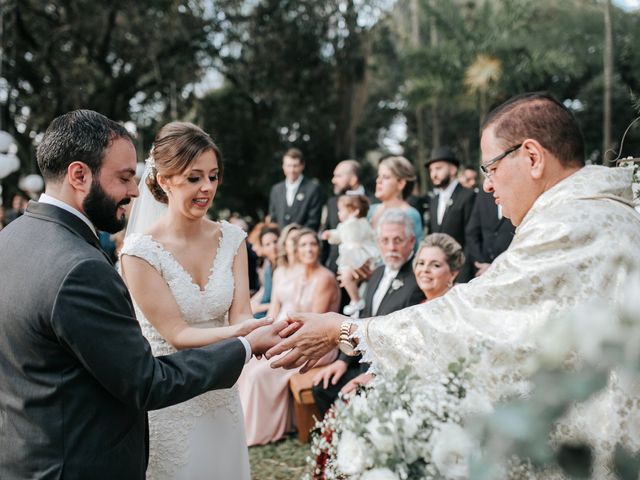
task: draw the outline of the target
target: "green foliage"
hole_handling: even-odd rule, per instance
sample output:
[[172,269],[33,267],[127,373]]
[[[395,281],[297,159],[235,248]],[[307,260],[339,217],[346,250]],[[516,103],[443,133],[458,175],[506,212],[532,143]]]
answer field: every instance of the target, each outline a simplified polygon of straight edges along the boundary
[[188,106],[192,93],[187,86],[198,79],[203,71],[202,59],[211,53],[204,11],[204,2],[194,1],[184,5],[172,0],[142,0],[134,2],[74,0],[3,0],[1,4],[3,24],[3,59],[2,72],[9,89],[7,102],[0,105],[3,126],[18,140],[24,171],[35,166],[33,140],[44,131],[53,118],[70,110],[81,108],[94,109],[118,121],[137,120],[142,126],[155,116],[168,115],[170,99],[174,100],[181,113]]
[[216,3],[220,9],[213,22],[214,38],[220,38],[215,65],[224,76],[225,84],[221,90],[212,92],[199,102],[196,115],[198,121],[220,141],[227,160],[228,174],[222,187],[222,196],[216,200],[216,208],[226,208],[259,217],[267,209],[269,186],[282,179],[281,156],[288,147],[299,147],[305,155],[307,176],[319,179],[329,194],[329,184],[334,164],[348,157],[363,157],[366,152],[378,147],[378,131],[389,123],[397,108],[389,106],[390,81],[386,77],[393,47],[382,22],[380,34],[376,29],[378,24],[364,22],[380,2],[328,1],[322,2],[312,1],[264,0],[251,5],[237,0],[221,0]]
[[[602,163],[602,80],[603,32],[602,5],[597,2],[511,0],[502,2],[445,0],[436,2],[422,1],[422,46],[404,49],[407,98],[410,106],[435,105],[436,113],[425,116],[425,138],[430,138],[437,122],[441,127],[439,142],[457,147],[465,161],[472,163],[478,158],[478,123],[491,107],[514,95],[528,91],[548,90],[562,100],[571,100],[584,132],[588,156],[598,163]],[[640,91],[636,72],[640,65],[637,43],[640,15],[613,9],[615,70],[619,74],[614,81],[612,131],[620,135],[633,117],[629,95]],[[471,65],[482,55],[495,59],[502,66],[498,81],[487,84],[483,93],[465,87],[464,78]],[[640,140],[636,137],[627,145],[632,153],[640,147]],[[411,135],[416,135],[416,121],[409,115]],[[434,33],[437,38],[435,44],[429,40]]]
[[[534,90],[548,90],[573,107],[584,132],[589,159],[602,162],[602,121],[603,8],[601,1],[453,0],[417,0],[415,13],[410,0],[195,0],[183,3],[172,0],[107,1],[67,0],[2,0],[3,38],[2,85],[9,86],[6,100],[0,97],[1,125],[18,139],[24,172],[35,169],[33,142],[55,116],[75,108],[93,108],[119,121],[134,120],[140,133],[139,151],[146,151],[157,129],[172,118],[199,122],[221,144],[229,166],[216,206],[259,217],[266,210],[269,187],[281,178],[280,161],[282,152],[291,145],[302,149],[307,159],[307,176],[317,178],[328,190],[334,163],[349,157],[364,160],[372,150],[384,150],[383,141],[394,118],[405,118],[409,129],[404,154],[417,162],[418,138],[424,138],[427,151],[437,143],[455,146],[465,162],[473,164],[478,160],[478,125],[489,109],[512,95]],[[613,8],[614,72],[612,131],[616,141],[639,109],[640,13]],[[194,93],[205,72],[217,73],[214,91]],[[636,127],[628,134],[623,154],[638,154],[640,138]],[[421,109],[422,131],[418,132],[417,109]],[[479,67],[480,76],[472,79],[473,66]],[[4,183],[17,183],[17,175]]]

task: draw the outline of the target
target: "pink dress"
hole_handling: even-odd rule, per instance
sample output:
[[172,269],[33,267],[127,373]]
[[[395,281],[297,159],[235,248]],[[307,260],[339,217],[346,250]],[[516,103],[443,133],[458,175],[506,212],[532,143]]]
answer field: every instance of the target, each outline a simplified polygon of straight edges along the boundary
[[[264,444],[278,440],[294,429],[292,397],[289,388],[289,379],[297,370],[273,369],[270,365],[278,356],[269,360],[263,359],[257,360],[254,356],[245,367],[237,383],[244,415],[245,434],[248,446]],[[281,303],[278,319],[285,318],[288,312],[308,312],[312,310],[318,276],[305,284],[300,269],[286,269],[274,285],[272,302],[276,297]],[[329,307],[326,311],[335,311],[339,308],[340,296],[339,289],[336,282]],[[337,352],[333,350],[322,360],[321,364],[327,364],[335,359]]]

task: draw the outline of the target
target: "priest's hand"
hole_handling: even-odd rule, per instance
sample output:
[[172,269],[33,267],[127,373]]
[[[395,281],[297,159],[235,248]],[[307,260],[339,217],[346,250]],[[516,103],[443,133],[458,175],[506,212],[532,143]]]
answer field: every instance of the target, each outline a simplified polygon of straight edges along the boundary
[[350,318],[336,313],[317,314],[313,313],[289,313],[288,318],[289,325],[279,333],[283,339],[279,344],[269,350],[265,356],[269,358],[287,351],[288,353],[271,364],[272,368],[281,368],[290,369],[302,367],[300,371],[304,373],[314,366],[327,352],[336,347],[339,339],[341,322]]

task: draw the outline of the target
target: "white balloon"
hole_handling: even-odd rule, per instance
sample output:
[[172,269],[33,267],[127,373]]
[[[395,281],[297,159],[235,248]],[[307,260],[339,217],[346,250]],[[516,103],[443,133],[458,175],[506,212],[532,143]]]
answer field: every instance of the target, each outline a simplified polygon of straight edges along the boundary
[[20,189],[27,192],[38,193],[44,190],[44,182],[41,176],[36,174],[30,174],[20,179],[19,184]]
[[13,138],[8,132],[0,130],[0,153],[5,153],[9,151],[10,146],[14,143],[14,139]]
[[18,157],[14,154],[6,154],[0,153],[0,178],[3,178],[16,171],[20,169],[20,162]]

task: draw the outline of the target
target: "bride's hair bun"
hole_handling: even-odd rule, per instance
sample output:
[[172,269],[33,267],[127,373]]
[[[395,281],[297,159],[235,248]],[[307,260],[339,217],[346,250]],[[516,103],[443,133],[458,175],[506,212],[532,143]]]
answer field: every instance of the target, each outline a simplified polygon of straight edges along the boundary
[[163,127],[158,133],[154,140],[149,160],[152,165],[151,173],[146,180],[147,187],[157,201],[168,204],[168,196],[157,181],[158,174],[168,177],[181,173],[203,153],[208,150],[212,150],[216,155],[219,171],[219,179],[222,180],[223,170],[223,160],[221,152],[211,137],[196,125],[186,122],[171,122]]

